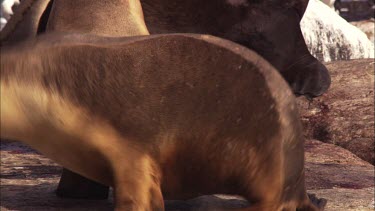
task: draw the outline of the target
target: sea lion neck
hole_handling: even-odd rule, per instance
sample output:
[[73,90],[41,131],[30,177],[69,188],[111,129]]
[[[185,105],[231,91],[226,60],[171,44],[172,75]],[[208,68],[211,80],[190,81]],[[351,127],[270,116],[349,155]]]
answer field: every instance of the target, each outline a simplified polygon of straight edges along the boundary
[[149,33],[144,22],[142,8],[140,2],[137,0],[104,0],[98,1],[76,0],[54,0],[51,13],[48,21],[46,31],[50,32],[55,31],[90,33],[100,35],[116,37],[121,36],[149,35]]

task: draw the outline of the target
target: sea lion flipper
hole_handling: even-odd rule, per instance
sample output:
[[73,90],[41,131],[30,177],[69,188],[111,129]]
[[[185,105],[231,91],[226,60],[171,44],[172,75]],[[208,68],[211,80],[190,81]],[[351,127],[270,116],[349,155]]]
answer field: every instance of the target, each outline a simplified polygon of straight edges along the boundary
[[164,210],[164,202],[161,187],[161,173],[160,168],[153,158],[141,151],[136,149],[132,149],[130,148],[125,152],[126,156],[116,159],[117,164],[114,169],[114,189],[116,210],[151,210],[160,211]]
[[318,210],[319,210],[323,211],[327,203],[327,200],[323,198],[319,198],[314,194],[308,194],[308,199],[309,197],[310,203],[309,201],[310,206],[314,206],[318,208]]

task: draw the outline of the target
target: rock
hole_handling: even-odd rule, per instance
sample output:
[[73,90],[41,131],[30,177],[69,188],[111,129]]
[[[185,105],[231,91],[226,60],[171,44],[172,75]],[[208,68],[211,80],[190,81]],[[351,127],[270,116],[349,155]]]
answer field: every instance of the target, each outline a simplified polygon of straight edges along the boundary
[[364,32],[371,41],[373,44],[374,42],[374,37],[375,25],[375,21],[372,17],[372,19],[365,20],[354,22],[350,22],[350,23],[358,28]]
[[331,86],[327,93],[320,97],[310,101],[302,97],[298,98],[298,102],[305,130],[305,136],[309,139],[317,139],[324,142],[332,143],[347,149],[361,158],[373,164],[375,163],[374,146],[374,59],[363,59],[361,60],[339,61],[324,64],[330,71],[332,82]]
[[[113,210],[113,197],[111,192],[109,200],[78,200],[57,198],[53,192],[57,185],[61,169],[60,167],[50,160],[18,142],[1,142],[1,167],[0,177],[1,187],[0,192],[1,202],[0,209],[3,211],[12,210]],[[358,210],[365,211],[374,209],[374,167],[370,164],[361,160],[350,152],[332,144],[328,144],[315,140],[308,140],[305,145],[306,155],[306,182],[309,193],[313,193],[328,200],[326,211],[349,210]],[[169,200],[165,201],[167,211],[183,211],[192,210],[197,211],[217,210],[220,208],[230,209],[231,208],[239,208],[247,206],[248,202],[237,196],[219,195],[211,195],[209,196],[203,196],[185,201],[173,200]]]
[[325,211],[345,211],[349,210],[372,211],[374,210],[374,166],[362,160],[347,150],[337,146],[320,142],[316,140],[308,140],[305,144],[305,152],[306,162],[305,166],[306,170],[306,183],[308,191],[328,200]]
[[346,60],[350,59],[369,58],[374,58],[374,45],[361,30],[350,24],[342,18],[333,10],[323,3],[317,0],[310,0],[310,1],[305,14],[301,22],[302,31],[307,45],[311,53],[317,58],[322,61]]

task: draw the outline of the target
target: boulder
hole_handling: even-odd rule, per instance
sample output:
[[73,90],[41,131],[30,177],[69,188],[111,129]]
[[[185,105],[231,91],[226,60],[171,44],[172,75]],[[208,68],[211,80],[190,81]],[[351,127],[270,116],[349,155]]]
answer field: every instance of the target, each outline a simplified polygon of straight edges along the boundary
[[366,34],[356,27],[352,25],[342,18],[333,10],[323,3],[318,0],[310,0],[307,9],[301,22],[302,31],[307,45],[311,53],[317,58],[322,61],[346,60],[350,59],[369,58],[374,58],[374,44],[367,38]]
[[305,166],[306,170],[306,185],[309,193],[313,193],[317,196],[328,200],[325,210],[328,211],[346,211],[350,210],[367,211],[374,211],[374,166],[362,160],[347,150],[341,148],[332,144],[328,144],[315,140],[308,140],[305,144],[305,152],[306,162]]
[[325,64],[331,75],[332,83],[330,88],[327,93],[320,97],[312,100],[308,100],[302,97],[298,98],[298,102],[304,126],[305,136],[309,139],[316,139],[328,143],[332,143],[347,149],[361,158],[373,164],[375,163],[374,146],[374,59],[363,59],[361,60],[337,61]]

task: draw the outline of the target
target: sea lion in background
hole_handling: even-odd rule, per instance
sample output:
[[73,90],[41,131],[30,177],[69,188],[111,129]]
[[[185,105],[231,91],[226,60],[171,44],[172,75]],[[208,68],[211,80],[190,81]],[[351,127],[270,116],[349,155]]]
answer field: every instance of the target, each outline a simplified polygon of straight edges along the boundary
[[[254,50],[266,59],[278,70],[288,82],[295,94],[300,95],[306,95],[313,97],[323,94],[330,87],[330,77],[328,71],[325,66],[311,55],[307,48],[300,28],[299,23],[307,7],[308,0],[275,0],[277,1],[263,0],[255,1],[249,0],[141,0],[146,23],[147,27],[151,34],[166,33],[188,33],[209,34],[231,40]],[[98,13],[97,17],[104,21],[105,24],[112,25],[109,17],[100,15],[101,8],[92,12],[93,14]],[[39,23],[43,25],[49,17],[50,9],[44,11],[43,17],[46,17]],[[81,19],[69,19],[72,23],[81,21]],[[78,16],[83,13],[79,11],[72,16]],[[119,14],[117,9],[113,9],[114,13]],[[80,10],[77,6],[73,11]],[[88,4],[95,1],[86,1]],[[45,26],[41,26],[38,28],[45,28]],[[86,29],[84,25],[81,29]]]
[[257,1],[251,0],[141,0],[146,24],[151,34],[174,33],[188,33],[209,34],[227,39],[243,45],[255,51],[262,56],[274,66],[283,76],[288,82],[294,92],[299,95],[319,96],[325,92],[330,86],[330,77],[328,71],[325,66],[310,54],[304,40],[299,23],[307,7],[308,0],[259,0]]
[[116,210],[163,210],[163,196],[167,199],[182,199],[204,194],[220,193],[242,195],[251,203],[251,207],[242,210],[318,210],[307,197],[304,181],[304,145],[302,130],[294,96],[286,83],[273,67],[254,52],[232,42],[211,36],[173,34],[123,38],[106,38],[89,35],[50,35],[20,45],[1,49],[1,137],[21,140],[68,168],[98,182],[114,187]]

